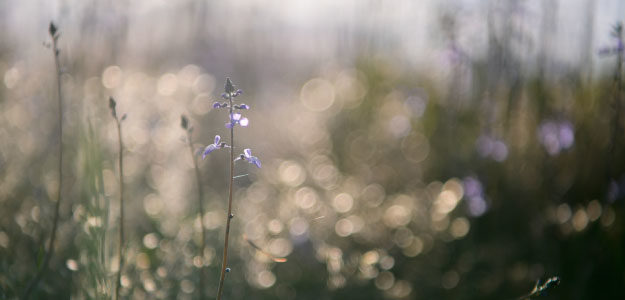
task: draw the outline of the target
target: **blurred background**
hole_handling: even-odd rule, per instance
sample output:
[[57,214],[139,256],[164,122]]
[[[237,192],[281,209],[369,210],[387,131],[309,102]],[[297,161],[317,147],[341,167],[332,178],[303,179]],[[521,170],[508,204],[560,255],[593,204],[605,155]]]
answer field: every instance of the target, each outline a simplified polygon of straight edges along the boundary
[[[530,292],[537,280],[559,275],[562,284],[545,295],[545,299],[625,299],[625,233],[623,229],[625,186],[625,146],[623,139],[622,33],[615,26],[625,18],[625,2],[617,0],[516,0],[380,1],[376,0],[228,1],[0,1],[0,226],[0,299],[19,296],[34,276],[50,236],[58,181],[58,124],[54,57],[49,47],[48,22],[58,25],[64,111],[64,173],[58,237],[49,270],[34,295],[38,299],[100,299],[110,297],[115,274],[119,204],[117,130],[108,108],[108,96],[116,97],[118,114],[128,113],[123,128],[127,244],[122,293],[128,299],[199,299],[199,288],[216,295],[223,243],[228,190],[228,151],[217,151],[199,163],[203,178],[205,218],[197,218],[197,194],[192,160],[180,122],[181,113],[189,117],[197,150],[213,142],[214,134],[226,135],[227,112],[211,107],[220,97],[227,76],[245,92],[236,99],[251,106],[249,128],[236,127],[236,143],[260,158],[263,168],[237,162],[235,192],[230,268],[225,287],[224,299],[515,299]],[[207,249],[199,254],[201,225],[207,229]],[[207,268],[208,285],[200,288],[198,276],[201,265]],[[288,262],[276,263],[271,257],[286,257]]]

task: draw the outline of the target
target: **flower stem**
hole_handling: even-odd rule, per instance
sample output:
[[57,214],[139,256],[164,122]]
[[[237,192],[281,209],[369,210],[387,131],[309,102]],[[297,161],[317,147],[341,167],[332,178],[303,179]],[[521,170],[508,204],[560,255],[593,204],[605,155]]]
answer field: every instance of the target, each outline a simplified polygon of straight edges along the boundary
[[119,294],[121,286],[121,274],[123,266],[123,258],[124,236],[124,203],[123,194],[124,189],[123,178],[123,146],[122,139],[121,124],[120,120],[116,117],[117,130],[118,134],[119,150],[119,187],[120,191],[119,198],[120,212],[119,225],[118,256],[118,267],[116,280],[116,284],[115,295],[114,299],[119,299]]
[[58,34],[56,36],[56,29],[52,23],[50,25],[50,33],[52,37],[52,43],[51,47],[53,52],[54,58],[57,81],[58,117],[58,125],[59,129],[58,134],[59,159],[58,164],[58,179],[57,200],[55,204],[54,216],[50,239],[48,243],[48,250],[37,273],[28,286],[24,294],[23,299],[28,299],[43,276],[47,269],[54,251],[54,248],[60,215],[60,209],[62,197],[63,163],[63,143],[62,139],[63,135],[63,102],[61,86],[61,71],[59,59],[59,51],[57,45]]
[[[230,172],[229,191],[228,206],[228,210],[226,218],[226,227],[224,243],[223,258],[217,297],[217,300],[221,300],[227,265],[228,251],[229,237],[232,212],[233,189],[234,175],[234,126],[231,126],[230,131]],[[231,93],[228,93],[230,122],[232,120],[233,114],[233,104],[232,97]]]
[[200,218],[201,232],[201,242],[199,251],[202,263],[199,269],[199,293],[200,299],[204,299],[205,276],[204,267],[204,254],[206,242],[205,239],[206,235],[205,228],[203,222],[204,217],[203,198],[204,198],[203,193],[201,175],[198,165],[196,155],[194,155],[193,147],[192,136],[189,130],[186,130],[187,134],[187,138],[190,154],[193,160],[196,178],[197,189],[198,197],[198,217]]

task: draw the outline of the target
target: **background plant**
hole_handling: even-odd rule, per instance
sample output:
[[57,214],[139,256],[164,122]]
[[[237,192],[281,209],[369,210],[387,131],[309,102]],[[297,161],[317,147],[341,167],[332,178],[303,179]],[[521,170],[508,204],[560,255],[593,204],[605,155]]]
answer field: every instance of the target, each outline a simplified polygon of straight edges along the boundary
[[198,219],[200,223],[201,231],[200,244],[198,254],[196,257],[199,257],[199,282],[198,291],[200,299],[204,299],[204,291],[207,283],[205,277],[206,277],[204,267],[205,263],[206,235],[206,229],[203,224],[205,215],[204,204],[203,205],[204,198],[203,185],[201,173],[198,165],[196,151],[195,151],[192,137],[193,127],[189,123],[188,119],[185,115],[181,115],[181,126],[185,131],[189,152],[193,161],[193,166],[196,178],[197,196],[197,209]]
[[125,224],[124,217],[124,178],[123,159],[124,145],[122,139],[121,123],[126,119],[126,114],[118,118],[116,107],[116,101],[111,97],[109,97],[109,107],[112,116],[115,120],[116,124],[118,141],[118,153],[119,157],[118,159],[119,181],[119,210],[117,256],[117,270],[116,275],[114,299],[120,299],[120,290],[122,285],[122,275],[125,257],[125,239],[124,228]]
[[[38,288],[38,285],[47,270],[55,249],[55,243],[57,239],[57,230],[59,222],[63,190],[63,109],[63,97],[61,79],[62,72],[59,60],[60,51],[57,45],[60,34],[55,25],[51,22],[48,29],[51,39],[51,43],[49,46],[52,52],[54,58],[56,81],[56,95],[58,103],[58,164],[57,168],[58,172],[58,182],[56,198],[56,202],[54,208],[54,215],[49,239],[47,241],[47,250],[40,246],[39,250],[38,267],[34,277],[26,289],[23,296],[24,299],[29,299],[34,290]],[[41,260],[42,255],[43,259]]]

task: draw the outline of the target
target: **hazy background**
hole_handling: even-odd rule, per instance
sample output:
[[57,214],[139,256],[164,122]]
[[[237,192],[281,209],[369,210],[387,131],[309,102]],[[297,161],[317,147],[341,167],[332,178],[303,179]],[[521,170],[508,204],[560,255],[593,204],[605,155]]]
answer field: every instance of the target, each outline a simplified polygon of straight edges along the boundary
[[[37,292],[37,298],[90,299],[109,296],[115,263],[118,205],[117,132],[108,108],[108,96],[116,97],[118,114],[129,114],[123,126],[128,246],[122,293],[133,299],[198,299],[198,268],[205,257],[209,276],[208,293],[215,294],[219,274],[227,200],[228,164],[226,151],[219,151],[200,162],[207,212],[203,220],[198,219],[194,168],[180,125],[181,113],[190,117],[196,149],[211,143],[215,134],[226,135],[226,112],[212,108],[229,76],[245,93],[236,100],[249,104],[250,127],[236,129],[236,144],[249,149],[264,162],[262,169],[238,162],[236,186],[230,265],[225,291],[226,299],[513,299],[531,291],[536,280],[558,275],[563,282],[544,299],[616,299],[625,297],[625,235],[623,231],[623,199],[625,195],[623,124],[615,112],[624,90],[615,82],[617,50],[601,55],[599,51],[618,47],[612,27],[625,18],[625,2],[616,0],[474,1],[161,1],[4,1],[0,6],[0,298],[19,296],[36,271],[38,258],[50,235],[58,178],[57,99],[53,56],[49,48],[48,23],[53,20],[61,32],[59,42],[64,100],[64,181],[59,236],[51,267]],[[289,259],[279,264],[246,243],[244,236],[275,256]],[[198,253],[201,225],[208,229],[208,250]]]

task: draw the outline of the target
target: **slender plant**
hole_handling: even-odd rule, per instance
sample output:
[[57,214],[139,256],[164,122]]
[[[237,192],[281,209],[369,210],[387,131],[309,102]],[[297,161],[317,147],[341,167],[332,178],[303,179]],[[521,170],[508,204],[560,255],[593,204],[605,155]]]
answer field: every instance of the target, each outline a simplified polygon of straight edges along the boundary
[[623,32],[623,24],[620,22],[613,26],[612,37],[616,39],[616,46],[607,47],[600,50],[598,55],[605,56],[616,56],[616,64],[613,77],[612,92],[613,95],[612,106],[614,113],[611,120],[610,137],[608,148],[608,157],[605,170],[608,181],[610,181],[613,175],[615,154],[619,137],[621,133],[621,122],[622,98],[624,86],[623,85],[623,62],[625,51]]
[[52,21],[49,25],[49,32],[51,39],[50,47],[53,53],[54,61],[55,62],[58,108],[58,145],[59,149],[58,162],[58,186],[55,206],[53,223],[50,238],[48,242],[48,249],[42,262],[35,276],[26,289],[24,294],[23,299],[29,299],[32,293],[45,274],[54,251],[54,247],[58,227],[61,203],[62,199],[63,161],[63,143],[62,139],[63,135],[63,100],[61,86],[61,71],[59,59],[59,55],[60,51],[57,45],[60,33]]
[[235,149],[234,134],[234,128],[238,125],[245,127],[249,124],[249,120],[236,111],[249,109],[249,106],[245,104],[234,104],[234,98],[242,94],[242,90],[236,89],[230,78],[226,78],[225,90],[221,97],[228,101],[221,103],[217,102],[212,106],[215,108],[227,108],[229,112],[229,120],[225,125],[230,132],[230,139],[229,144],[222,142],[220,136],[216,135],[214,139],[214,143],[207,146],[204,150],[203,155],[203,160],[210,153],[218,149],[229,148],[230,156],[230,168],[228,206],[226,218],[226,224],[222,264],[217,295],[217,299],[221,300],[223,292],[223,288],[226,274],[231,270],[228,266],[228,250],[231,221],[234,216],[232,212],[234,173],[234,163],[238,160],[244,160],[261,168],[261,163],[259,159],[251,154],[251,150],[247,147],[235,160],[234,147]]
[[616,66],[613,81],[613,90],[614,88],[613,97],[614,97],[613,104],[615,112],[612,122],[612,129],[610,143],[610,158],[612,158],[616,147],[617,138],[620,134],[621,112],[622,103],[623,81],[622,77],[623,69],[624,48],[623,41],[623,24],[619,22],[614,26],[612,35],[617,41],[617,45],[611,51],[616,57]]
[[199,254],[201,258],[201,265],[199,269],[199,293],[200,299],[204,299],[204,289],[206,281],[204,266],[204,253],[206,245],[206,231],[203,222],[204,217],[203,198],[203,192],[201,174],[200,170],[198,166],[197,158],[194,151],[192,138],[193,126],[189,126],[189,119],[183,115],[181,117],[181,127],[185,130],[187,139],[188,149],[193,161],[196,179],[198,202],[198,218],[200,219],[201,233]]
[[117,127],[119,151],[119,158],[118,162],[119,172],[119,207],[120,213],[118,227],[119,227],[117,257],[118,255],[118,266],[116,280],[115,296],[114,299],[119,299],[119,294],[121,286],[121,275],[123,266],[124,230],[124,201],[123,194],[124,196],[123,171],[123,146],[122,135],[121,122],[125,120],[127,115],[125,114],[120,118],[118,117],[116,109],[116,102],[111,96],[109,99],[109,106],[112,115],[116,122]]

